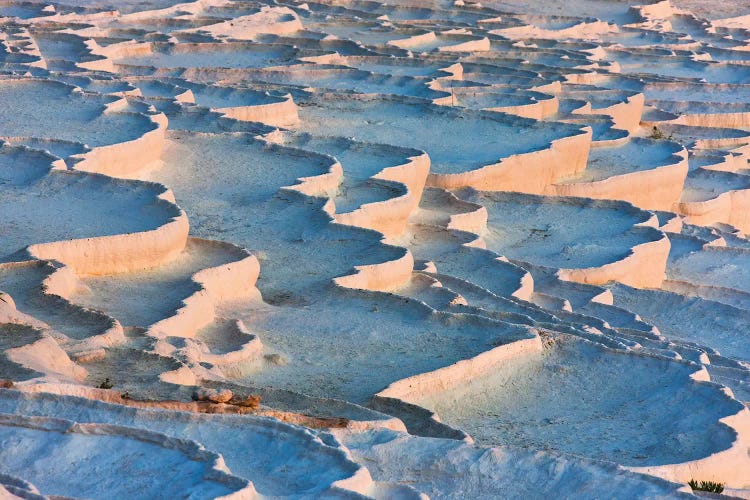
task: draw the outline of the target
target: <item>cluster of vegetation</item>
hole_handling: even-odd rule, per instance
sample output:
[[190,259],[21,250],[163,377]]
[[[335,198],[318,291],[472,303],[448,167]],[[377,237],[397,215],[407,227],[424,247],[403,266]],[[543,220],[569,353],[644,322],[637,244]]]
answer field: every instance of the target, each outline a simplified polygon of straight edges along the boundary
[[652,133],[648,137],[649,139],[660,140],[672,140],[673,136],[672,135],[666,136],[663,131],[656,126],[653,126]]
[[97,386],[97,388],[102,389],[111,389],[113,386],[109,378],[105,378],[105,380]]
[[703,491],[715,493],[722,493],[724,489],[724,484],[712,481],[700,481],[700,483],[692,478],[688,483],[692,490],[697,491]]

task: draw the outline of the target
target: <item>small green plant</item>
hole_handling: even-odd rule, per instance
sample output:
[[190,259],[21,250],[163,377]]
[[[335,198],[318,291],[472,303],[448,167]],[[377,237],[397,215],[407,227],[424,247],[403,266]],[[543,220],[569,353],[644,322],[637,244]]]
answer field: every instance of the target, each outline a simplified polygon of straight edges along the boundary
[[724,484],[712,481],[700,481],[700,483],[692,478],[688,483],[692,490],[697,491],[703,491],[715,493],[722,493],[724,489]]
[[104,389],[111,389],[113,386],[113,384],[111,383],[109,378],[105,378],[105,380],[97,386],[97,388]]
[[648,137],[651,139],[660,140],[665,138],[664,134],[657,126],[653,126],[652,132],[650,136]]
[[666,136],[663,131],[656,126],[653,126],[651,135],[648,136],[649,139],[660,140],[672,140],[673,136],[672,135]]

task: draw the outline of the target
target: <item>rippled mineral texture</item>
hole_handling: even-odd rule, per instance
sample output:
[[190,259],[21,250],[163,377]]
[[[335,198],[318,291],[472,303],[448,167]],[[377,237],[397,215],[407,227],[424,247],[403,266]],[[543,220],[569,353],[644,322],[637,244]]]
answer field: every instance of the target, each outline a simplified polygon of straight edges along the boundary
[[365,0],[0,0],[0,498],[265,498],[672,498],[692,495],[694,486],[750,499],[750,6],[749,2],[676,0],[634,5],[615,0],[395,0],[387,3]]

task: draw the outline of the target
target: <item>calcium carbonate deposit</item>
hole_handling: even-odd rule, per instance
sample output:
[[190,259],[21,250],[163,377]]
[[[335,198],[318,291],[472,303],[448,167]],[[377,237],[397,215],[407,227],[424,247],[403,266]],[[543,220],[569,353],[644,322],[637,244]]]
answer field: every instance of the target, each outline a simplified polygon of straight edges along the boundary
[[145,0],[0,0],[0,498],[316,498],[437,499],[532,498],[680,498],[707,490],[750,499],[750,6],[746,1],[663,0],[634,6],[620,0]]

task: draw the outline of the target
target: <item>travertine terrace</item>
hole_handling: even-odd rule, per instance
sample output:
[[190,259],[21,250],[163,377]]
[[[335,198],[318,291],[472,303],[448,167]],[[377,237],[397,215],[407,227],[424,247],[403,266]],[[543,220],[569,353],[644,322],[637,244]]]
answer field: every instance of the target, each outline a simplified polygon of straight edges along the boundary
[[60,0],[0,0],[0,498],[671,498],[692,496],[689,480],[722,482],[726,494],[750,499],[750,9],[737,2],[658,1],[635,6],[616,0],[529,1],[211,0]]

